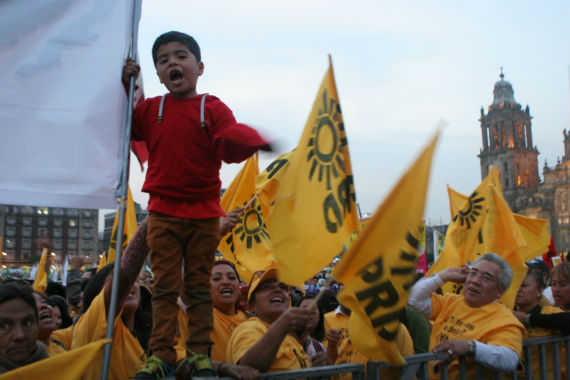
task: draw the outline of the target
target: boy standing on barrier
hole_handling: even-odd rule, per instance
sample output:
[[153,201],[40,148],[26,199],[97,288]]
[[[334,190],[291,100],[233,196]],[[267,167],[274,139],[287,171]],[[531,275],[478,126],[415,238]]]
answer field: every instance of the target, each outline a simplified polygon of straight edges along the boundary
[[[522,341],[524,334],[524,326],[515,318],[510,310],[498,301],[508,288],[512,280],[513,273],[508,263],[496,254],[488,253],[478,259],[472,268],[448,268],[435,275],[418,281],[411,289],[408,303],[434,322],[430,340],[430,349],[436,353],[444,353],[444,362],[449,363],[449,378],[459,378],[457,357],[465,355],[477,362],[499,371],[515,371],[522,351]],[[448,281],[464,283],[463,293],[439,295],[434,291]],[[475,373],[475,364],[468,362],[468,375],[471,379]],[[433,374],[437,367],[431,369]]]
[[[166,95],[145,100],[134,110],[132,139],[145,141],[149,154],[149,163],[143,190],[150,194],[148,204],[149,216],[147,241],[151,251],[151,267],[155,277],[153,303],[153,327],[149,347],[152,354],[136,379],[152,379],[173,376],[176,358],[174,337],[176,332],[178,307],[176,301],[180,287],[182,262],[184,258],[184,286],[189,304],[187,310],[189,316],[186,367],[191,366],[193,376],[215,376],[209,356],[212,343],[209,336],[213,328],[212,300],[210,294],[210,276],[219,239],[219,217],[225,215],[219,203],[221,183],[219,175],[222,160],[229,163],[241,162],[260,149],[270,150],[269,144],[253,129],[236,121],[230,109],[216,97],[206,94],[198,95],[196,91],[197,80],[204,70],[199,46],[192,36],[173,31],[159,36],[153,45],[152,54],[159,79],[170,92]],[[138,76],[139,66],[130,59],[123,68],[123,82],[126,86],[132,76]]]

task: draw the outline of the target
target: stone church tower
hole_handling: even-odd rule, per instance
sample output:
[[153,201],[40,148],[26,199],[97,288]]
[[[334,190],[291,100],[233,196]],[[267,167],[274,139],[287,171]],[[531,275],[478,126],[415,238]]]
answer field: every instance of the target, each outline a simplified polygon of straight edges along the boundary
[[543,170],[544,182],[540,180],[538,169],[538,149],[533,145],[531,116],[528,104],[524,109],[515,101],[513,88],[510,82],[504,80],[504,75],[501,68],[500,80],[495,83],[493,92],[494,98],[486,114],[482,107],[479,121],[482,133],[482,148],[479,154],[482,179],[486,177],[491,165],[499,169],[505,198],[513,212],[530,217],[546,219],[549,225],[549,230],[554,238],[557,250],[566,252],[570,250],[570,134],[564,130],[564,157],[552,168],[545,163]]
[[493,91],[494,97],[493,102],[488,108],[487,115],[481,107],[480,123],[482,134],[482,142],[483,146],[479,154],[482,178],[486,177],[491,165],[499,169],[505,198],[513,209],[515,199],[522,195],[535,193],[540,182],[538,170],[538,149],[533,146],[531,117],[528,105],[524,109],[515,101],[513,88],[510,82],[504,80],[504,75],[501,71],[500,80],[496,82]]

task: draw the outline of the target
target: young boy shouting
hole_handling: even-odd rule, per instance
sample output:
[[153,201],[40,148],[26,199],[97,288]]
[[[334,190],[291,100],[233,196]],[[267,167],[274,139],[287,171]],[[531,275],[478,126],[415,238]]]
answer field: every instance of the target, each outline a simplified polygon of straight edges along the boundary
[[[151,355],[137,375],[136,379],[152,379],[173,376],[176,358],[174,337],[176,332],[178,311],[177,298],[182,279],[189,304],[187,310],[189,318],[186,365],[190,364],[194,376],[216,375],[208,355],[212,344],[209,335],[213,328],[212,305],[209,280],[219,237],[219,217],[225,215],[219,203],[221,183],[219,176],[221,162],[236,163],[246,159],[259,149],[270,150],[269,144],[253,129],[236,121],[230,109],[216,97],[207,94],[197,95],[196,84],[204,69],[198,44],[191,36],[173,30],[159,36],[153,45],[152,54],[158,77],[168,90],[166,95],[145,100],[133,112],[132,139],[145,142],[149,153],[147,174],[142,190],[149,193],[149,214],[147,240],[151,254],[151,267],[154,274],[153,327],[149,345]],[[130,59],[124,66],[122,80],[127,87],[131,76],[138,76],[140,68]],[[181,275],[183,262],[185,271]]]

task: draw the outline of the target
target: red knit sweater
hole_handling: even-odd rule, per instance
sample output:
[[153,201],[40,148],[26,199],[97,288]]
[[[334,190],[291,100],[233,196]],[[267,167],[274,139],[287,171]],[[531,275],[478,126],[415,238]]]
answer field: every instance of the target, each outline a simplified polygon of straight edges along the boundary
[[216,97],[208,95],[206,99],[204,118],[206,122],[204,129],[200,124],[200,106],[202,95],[180,100],[167,94],[164,105],[162,122],[158,122],[159,106],[161,97],[150,98],[138,105],[133,113],[132,139],[145,141],[149,153],[148,168],[142,191],[165,197],[170,197],[189,203],[220,197],[221,182],[219,175],[222,160],[228,163],[237,163],[246,159],[259,149],[266,149],[269,145],[255,130],[246,125],[237,123],[230,109]]

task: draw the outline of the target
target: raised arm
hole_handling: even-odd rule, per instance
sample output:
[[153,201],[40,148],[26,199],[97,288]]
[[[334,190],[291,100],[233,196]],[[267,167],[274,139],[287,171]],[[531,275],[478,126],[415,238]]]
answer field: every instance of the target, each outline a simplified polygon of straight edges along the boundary
[[[131,288],[135,282],[143,266],[149,250],[146,240],[147,230],[147,219],[145,219],[138,228],[134,236],[128,245],[121,257],[119,276],[119,281],[117,305],[122,305],[128,295]],[[104,288],[105,296],[105,305],[107,312],[110,304],[112,287],[112,280],[106,283]],[[112,279],[112,273],[109,277]]]

